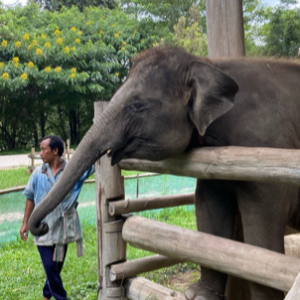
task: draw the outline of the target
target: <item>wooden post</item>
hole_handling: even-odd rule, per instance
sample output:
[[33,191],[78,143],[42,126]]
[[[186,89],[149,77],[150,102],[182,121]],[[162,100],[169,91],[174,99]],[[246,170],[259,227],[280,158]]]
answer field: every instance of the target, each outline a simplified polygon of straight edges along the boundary
[[[95,163],[96,175],[96,195],[97,217],[97,229],[98,251],[98,300],[105,300],[109,299],[114,300],[120,300],[124,294],[124,289],[120,281],[112,282],[109,276],[110,265],[117,262],[121,262],[126,260],[126,244],[122,239],[121,233],[124,220],[120,216],[113,217],[108,214],[108,207],[109,201],[119,200],[124,198],[124,181],[121,176],[121,172],[118,166],[111,167],[111,159],[105,155]],[[94,102],[95,115],[95,119],[101,117],[101,113],[103,112],[107,102]]]
[[137,216],[133,216],[128,218],[123,227],[122,235],[124,240],[128,242],[133,246],[142,249],[154,252],[181,260],[190,261],[211,269],[216,270],[283,291],[288,291],[293,284],[300,268],[300,259],[292,257],[262,248],[196,231],[186,229],[166,224]]
[[208,47],[208,53],[210,58],[240,57],[245,55],[244,37],[243,18],[243,9],[241,0],[206,0],[207,27]]

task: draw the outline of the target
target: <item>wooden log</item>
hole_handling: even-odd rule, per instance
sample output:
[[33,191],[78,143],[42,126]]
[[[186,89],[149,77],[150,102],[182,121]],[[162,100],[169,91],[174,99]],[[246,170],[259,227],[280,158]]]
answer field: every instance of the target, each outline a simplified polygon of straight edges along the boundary
[[0,195],[6,194],[9,193],[16,192],[24,190],[26,186],[21,186],[17,187],[7,189],[1,190],[0,191]]
[[147,257],[124,262],[122,263],[112,265],[110,271],[110,281],[120,280],[131,277],[135,276],[138,274],[155,270],[166,267],[172,266],[182,262],[182,261],[175,259],[170,258],[162,255],[155,255]]
[[300,269],[300,259],[291,257],[265,249],[199,232],[186,229],[143,218],[139,216],[133,216],[128,218],[123,227],[123,239],[131,244],[132,246],[158,253],[170,257],[181,260],[194,262],[206,267],[226,273],[267,286],[284,291],[288,291],[291,287]]
[[186,300],[184,294],[170,289],[159,285],[139,276],[138,278],[132,278],[124,280],[124,285],[126,293],[126,298],[132,300]]
[[177,195],[164,196],[152,198],[137,199],[131,200],[130,199],[118,201],[110,202],[109,205],[109,213],[111,216],[130,213],[133,212],[143,211],[153,209],[157,209],[162,208],[179,206],[184,205],[194,204],[194,193],[189,193],[185,194]]
[[[108,201],[118,200],[124,198],[124,181],[122,176],[121,178],[121,170],[117,165],[111,168],[111,159],[105,155],[95,163],[96,179],[96,198],[97,220],[98,263],[98,300],[105,300],[109,299],[114,300],[120,300],[124,295],[124,289],[121,284],[121,282],[112,282],[109,277],[109,266],[114,263],[126,260],[126,244],[122,239],[121,233],[124,219],[117,217],[113,217],[108,214]],[[95,119],[99,117],[103,111],[107,103],[99,102],[95,102]]]
[[194,150],[186,154],[178,156],[161,161],[153,162],[145,160],[131,159],[122,160],[119,164],[121,168],[128,170],[134,169],[134,170],[154,172],[178,175],[206,179],[236,180],[287,183],[299,186],[300,182],[300,150],[288,149],[260,148],[233,147],[205,147]]
[[284,300],[299,300],[300,298],[300,273],[299,273],[296,278],[292,286],[292,287],[286,296]]

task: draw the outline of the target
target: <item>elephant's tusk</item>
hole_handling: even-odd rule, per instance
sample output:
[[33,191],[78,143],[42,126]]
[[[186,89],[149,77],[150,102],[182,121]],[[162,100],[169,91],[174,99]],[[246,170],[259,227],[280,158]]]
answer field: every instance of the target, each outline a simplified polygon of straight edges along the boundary
[[107,152],[107,154],[110,154],[112,151],[110,148]]

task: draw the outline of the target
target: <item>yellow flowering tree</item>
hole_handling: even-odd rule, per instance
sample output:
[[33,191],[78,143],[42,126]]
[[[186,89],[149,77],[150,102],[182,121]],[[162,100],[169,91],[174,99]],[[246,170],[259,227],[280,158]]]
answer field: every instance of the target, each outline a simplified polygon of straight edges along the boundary
[[93,116],[93,102],[97,100],[108,100],[127,76],[131,58],[136,52],[148,48],[161,38],[145,26],[145,22],[130,18],[121,11],[102,8],[86,8],[83,14],[76,6],[70,9],[64,8],[59,12],[51,12],[47,10],[40,10],[36,4],[31,3],[23,8],[19,7],[2,11],[0,15],[0,68],[0,106],[0,141],[0,148],[12,148],[23,147],[29,140],[31,144],[36,144],[41,136],[51,132],[61,135],[65,139],[71,137],[72,142],[78,143],[91,123]]

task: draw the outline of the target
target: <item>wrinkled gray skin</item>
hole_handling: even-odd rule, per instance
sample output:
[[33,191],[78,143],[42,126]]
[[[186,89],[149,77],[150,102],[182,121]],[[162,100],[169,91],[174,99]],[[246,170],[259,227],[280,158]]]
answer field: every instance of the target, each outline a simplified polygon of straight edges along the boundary
[[[184,151],[191,142],[194,130],[204,136],[203,140],[206,146],[223,146],[228,145],[287,148],[300,148],[300,83],[300,65],[291,62],[271,60],[214,60],[210,63],[177,49],[151,49],[137,57],[127,80],[113,97],[102,117],[91,128],[83,139],[59,181],[43,201],[35,210],[30,220],[30,230],[35,235],[43,235],[46,231],[48,226],[39,222],[61,202],[86,169],[110,149],[112,149],[112,164],[116,164],[123,158],[139,158],[153,160],[161,160]],[[198,180],[196,194],[196,210],[198,230],[231,239],[235,237],[235,225],[243,234],[241,238],[247,243],[259,246],[279,252],[284,252],[283,236],[286,225],[299,228],[299,192],[297,187],[280,184],[203,180]],[[226,289],[230,300],[277,300],[285,298],[282,292],[249,282],[246,289],[248,296],[244,295],[240,284]],[[225,292],[228,275],[202,268],[202,280],[221,293]],[[205,300],[220,300],[220,298],[207,289],[194,285],[185,292],[188,299]]]

